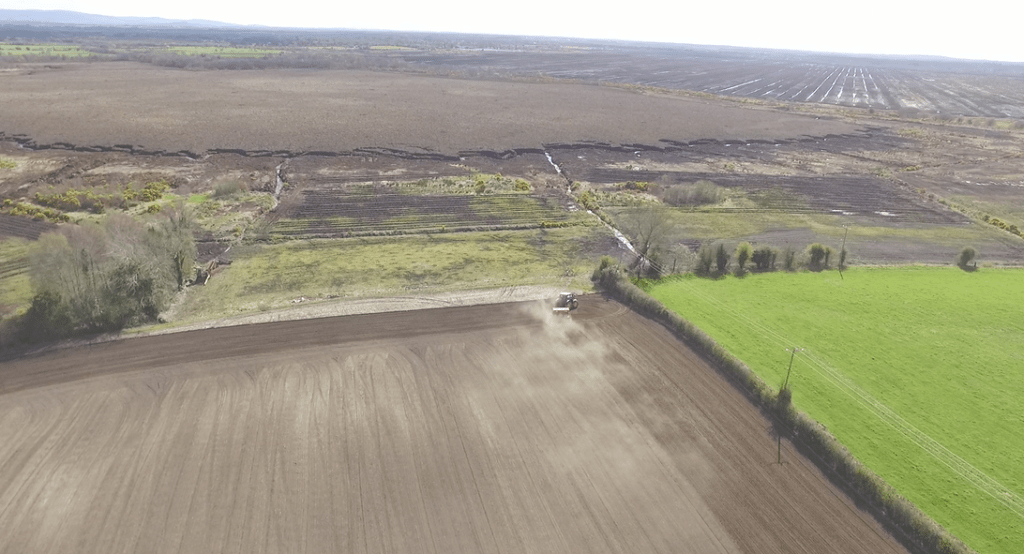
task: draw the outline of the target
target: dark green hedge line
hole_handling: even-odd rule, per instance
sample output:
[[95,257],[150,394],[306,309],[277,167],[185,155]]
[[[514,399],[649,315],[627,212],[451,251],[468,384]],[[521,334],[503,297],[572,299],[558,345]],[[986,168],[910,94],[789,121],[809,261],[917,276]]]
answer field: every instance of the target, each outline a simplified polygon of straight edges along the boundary
[[623,270],[611,260],[605,259],[594,272],[593,279],[601,289],[632,309],[662,324],[735,382],[763,408],[775,415],[788,428],[791,437],[812,454],[821,469],[832,476],[867,503],[887,522],[890,529],[903,536],[908,545],[927,553],[946,554],[970,554],[972,550],[902,496],[883,479],[861,463],[819,423],[787,402],[778,402],[779,392],[766,383],[741,361],[696,326],[671,310],[633,284]]

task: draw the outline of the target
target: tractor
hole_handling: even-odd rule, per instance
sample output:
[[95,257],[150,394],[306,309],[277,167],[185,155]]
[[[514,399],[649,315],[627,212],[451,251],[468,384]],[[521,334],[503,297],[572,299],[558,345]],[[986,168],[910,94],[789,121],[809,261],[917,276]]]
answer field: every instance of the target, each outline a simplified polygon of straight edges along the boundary
[[568,315],[571,311],[578,308],[578,300],[575,294],[571,292],[562,292],[556,301],[553,309],[556,314],[563,314]]

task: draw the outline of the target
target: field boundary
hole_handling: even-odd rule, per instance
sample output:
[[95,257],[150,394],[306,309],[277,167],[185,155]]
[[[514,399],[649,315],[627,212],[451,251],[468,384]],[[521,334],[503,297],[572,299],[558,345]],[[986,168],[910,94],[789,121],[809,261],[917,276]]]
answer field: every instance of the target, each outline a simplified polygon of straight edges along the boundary
[[974,551],[902,495],[882,478],[862,463],[821,424],[791,405],[778,402],[778,392],[754,373],[749,367],[691,322],[674,312],[633,284],[619,266],[607,265],[596,270],[593,277],[599,288],[629,307],[663,325],[732,381],[757,404],[787,427],[792,439],[810,452],[820,469],[841,487],[865,502],[883,525],[914,550],[939,554],[970,554]]

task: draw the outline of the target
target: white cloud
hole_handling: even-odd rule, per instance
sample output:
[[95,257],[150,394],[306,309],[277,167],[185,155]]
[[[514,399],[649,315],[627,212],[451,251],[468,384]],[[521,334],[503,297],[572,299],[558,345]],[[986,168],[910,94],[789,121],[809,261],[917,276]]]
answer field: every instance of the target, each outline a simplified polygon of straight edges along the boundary
[[8,9],[65,9],[105,15],[155,16],[178,19],[209,19],[233,23],[278,26],[331,27],[589,37],[861,53],[945,55],[955,57],[1024,61],[1024,48],[1016,39],[1015,28],[1024,12],[1019,4],[997,0],[985,0],[947,5],[921,1],[863,0],[859,2],[835,2],[800,0],[782,3],[747,0],[728,2],[672,2],[599,3],[579,0],[557,1],[524,0],[506,3],[457,0],[433,2],[418,0],[392,0],[377,3],[357,2],[333,4],[301,0],[273,4],[212,2],[195,0],[143,4],[121,0],[6,0]]

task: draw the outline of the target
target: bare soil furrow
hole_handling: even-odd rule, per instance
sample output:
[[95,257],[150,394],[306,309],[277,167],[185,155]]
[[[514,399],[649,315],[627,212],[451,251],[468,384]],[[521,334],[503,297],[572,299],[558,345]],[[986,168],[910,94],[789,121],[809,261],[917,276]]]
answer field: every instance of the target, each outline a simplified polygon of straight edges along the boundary
[[0,367],[0,380],[15,384],[0,395],[0,528],[17,530],[0,537],[0,551],[63,552],[447,552],[513,554],[519,552],[902,552],[900,545],[786,444],[783,465],[775,464],[771,424],[727,382],[660,327],[600,297],[589,296],[572,318],[554,318],[545,304],[527,303],[327,319],[129,340],[11,360]]

